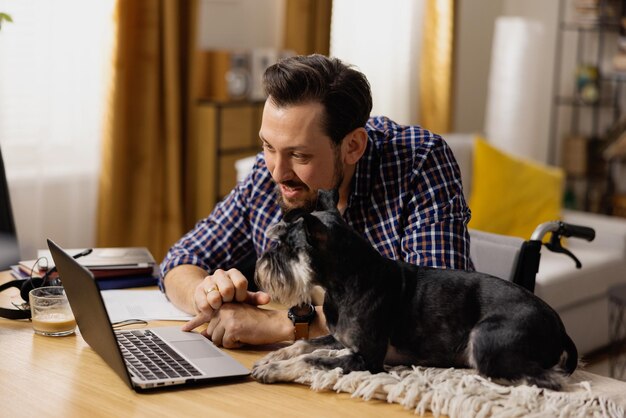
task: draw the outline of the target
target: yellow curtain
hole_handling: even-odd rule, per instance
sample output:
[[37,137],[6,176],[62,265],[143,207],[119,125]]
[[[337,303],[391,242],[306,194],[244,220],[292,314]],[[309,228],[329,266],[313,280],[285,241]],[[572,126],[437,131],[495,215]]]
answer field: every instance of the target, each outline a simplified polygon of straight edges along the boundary
[[420,125],[434,132],[441,133],[449,132],[451,128],[452,112],[451,102],[453,65],[454,0],[425,0],[425,17],[423,32],[423,42],[420,69],[420,95],[419,99],[420,119]]
[[330,31],[332,4],[332,0],[286,0],[285,11],[284,48],[293,51],[298,54],[302,54],[306,55],[316,53],[328,55],[330,47]]
[[117,6],[117,37],[112,86],[103,149],[102,172],[100,182],[97,245],[101,247],[114,246],[147,246],[158,261],[163,257],[168,249],[183,233],[183,159],[187,128],[188,84],[188,72],[191,48],[189,40],[194,32],[193,21],[195,2],[171,0],[119,0]]

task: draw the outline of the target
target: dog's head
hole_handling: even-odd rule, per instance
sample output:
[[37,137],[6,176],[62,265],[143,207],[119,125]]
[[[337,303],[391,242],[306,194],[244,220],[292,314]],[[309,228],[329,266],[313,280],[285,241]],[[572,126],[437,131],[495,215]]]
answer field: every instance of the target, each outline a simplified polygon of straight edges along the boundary
[[315,211],[311,213],[297,209],[287,212],[281,221],[267,230],[266,235],[274,243],[256,262],[255,280],[259,287],[269,293],[273,299],[287,306],[293,306],[310,302],[312,288],[316,285],[324,285],[319,279],[336,264],[337,251],[340,251],[340,240],[335,238],[352,232],[337,209],[338,193],[334,191],[319,190]]

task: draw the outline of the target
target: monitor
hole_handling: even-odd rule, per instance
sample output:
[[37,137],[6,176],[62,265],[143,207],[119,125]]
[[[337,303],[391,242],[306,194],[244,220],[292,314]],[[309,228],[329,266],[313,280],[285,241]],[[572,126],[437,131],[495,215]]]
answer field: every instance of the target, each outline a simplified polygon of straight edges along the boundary
[[0,148],[0,270],[6,270],[12,265],[17,264],[20,258],[19,252],[19,248],[12,209],[8,186],[2,154]]

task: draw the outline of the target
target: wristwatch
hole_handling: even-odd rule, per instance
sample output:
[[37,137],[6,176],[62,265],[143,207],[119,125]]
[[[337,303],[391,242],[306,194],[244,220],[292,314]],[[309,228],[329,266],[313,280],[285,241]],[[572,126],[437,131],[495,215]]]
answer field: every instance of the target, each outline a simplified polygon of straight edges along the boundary
[[302,305],[291,307],[288,311],[288,317],[293,322],[295,329],[294,333],[295,337],[294,340],[305,339],[309,338],[309,326],[314,319],[316,315],[315,307],[311,304]]

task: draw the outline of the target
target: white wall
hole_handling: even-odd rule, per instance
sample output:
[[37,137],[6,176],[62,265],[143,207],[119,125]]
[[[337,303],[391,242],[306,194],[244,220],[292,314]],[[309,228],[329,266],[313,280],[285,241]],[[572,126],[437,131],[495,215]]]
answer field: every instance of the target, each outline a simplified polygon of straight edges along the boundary
[[285,0],[201,0],[200,4],[199,15],[198,38],[201,49],[224,49],[281,48],[284,29],[283,19],[284,19]]
[[550,140],[550,120],[552,108],[553,80],[555,56],[556,34],[558,19],[558,0],[493,0],[489,1],[479,0],[463,0],[458,3],[458,14],[456,64],[454,99],[453,131],[484,133],[485,114],[488,96],[489,76],[495,21],[498,16],[518,16],[538,21],[543,27],[543,58],[537,60],[540,76],[537,84],[526,86],[537,91],[537,103],[535,118],[535,131],[539,137],[536,142],[543,146],[539,153],[539,160],[546,162]]
[[453,97],[452,131],[468,133],[483,133],[487,96],[487,88],[495,19],[502,14],[503,5],[501,1],[464,0],[457,2],[457,24],[455,36],[455,67]]
[[372,88],[373,104],[372,115],[383,115],[403,124],[417,124],[419,88],[418,82],[423,6],[422,1],[408,0],[389,0],[383,3],[377,0],[333,0],[330,54],[356,67],[366,75]]

